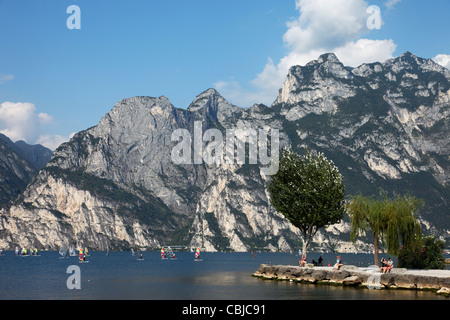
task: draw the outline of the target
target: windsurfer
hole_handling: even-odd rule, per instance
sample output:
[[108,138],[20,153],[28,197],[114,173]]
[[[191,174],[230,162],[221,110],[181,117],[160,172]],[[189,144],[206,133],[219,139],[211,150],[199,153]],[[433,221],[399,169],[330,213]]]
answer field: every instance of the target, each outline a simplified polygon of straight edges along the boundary
[[200,248],[197,248],[195,254],[195,259],[199,259],[200,257]]
[[83,253],[83,249],[80,249],[79,252],[79,260],[84,261],[85,261],[85,254]]

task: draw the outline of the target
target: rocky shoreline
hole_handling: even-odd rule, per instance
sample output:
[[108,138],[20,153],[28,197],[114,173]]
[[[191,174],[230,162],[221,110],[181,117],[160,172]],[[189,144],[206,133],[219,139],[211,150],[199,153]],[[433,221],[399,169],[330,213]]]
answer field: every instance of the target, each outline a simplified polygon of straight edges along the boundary
[[401,268],[393,268],[390,273],[382,274],[375,268],[359,268],[351,265],[343,266],[340,270],[336,270],[332,267],[304,267],[284,265],[274,265],[262,264],[252,276],[268,280],[294,281],[300,283],[323,285],[337,285],[361,287],[371,289],[396,289],[419,290],[428,290],[433,291],[440,295],[450,297],[450,270],[409,270]]

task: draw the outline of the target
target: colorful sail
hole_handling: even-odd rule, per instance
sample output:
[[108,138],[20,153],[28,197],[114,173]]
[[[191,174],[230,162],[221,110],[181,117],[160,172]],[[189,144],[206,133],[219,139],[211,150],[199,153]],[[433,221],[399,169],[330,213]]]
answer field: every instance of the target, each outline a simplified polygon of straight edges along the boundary
[[85,256],[83,252],[83,251],[82,247],[79,251],[79,260],[83,261],[85,260]]
[[200,248],[197,248],[195,254],[195,258],[198,259],[200,258]]
[[166,258],[166,254],[163,247],[162,249],[161,247],[161,258],[164,259]]

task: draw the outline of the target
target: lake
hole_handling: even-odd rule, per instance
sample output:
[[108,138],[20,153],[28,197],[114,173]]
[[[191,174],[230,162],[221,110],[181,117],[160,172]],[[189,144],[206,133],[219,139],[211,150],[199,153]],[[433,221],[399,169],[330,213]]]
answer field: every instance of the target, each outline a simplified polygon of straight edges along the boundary
[[[176,260],[161,260],[159,252],[143,252],[144,261],[137,261],[137,255],[132,256],[131,252],[91,252],[86,259],[90,263],[82,264],[78,263],[78,257],[61,258],[57,252],[40,251],[40,256],[16,257],[13,251],[6,251],[0,258],[0,299],[5,300],[119,300],[294,300],[424,300],[447,299],[430,292],[399,290],[374,290],[344,287],[304,285],[291,282],[267,281],[250,276],[262,263],[273,264],[298,265],[299,254],[279,253],[256,253],[254,258],[251,253],[202,253],[202,261],[194,263],[194,254],[190,252],[176,252]],[[368,266],[373,264],[373,254],[341,254],[345,264],[360,266]],[[79,267],[81,289],[68,289],[67,279],[72,276],[72,272],[67,272],[70,266]],[[336,254],[323,254],[324,265],[333,264],[336,258]],[[317,260],[321,254],[310,253],[307,261]]]

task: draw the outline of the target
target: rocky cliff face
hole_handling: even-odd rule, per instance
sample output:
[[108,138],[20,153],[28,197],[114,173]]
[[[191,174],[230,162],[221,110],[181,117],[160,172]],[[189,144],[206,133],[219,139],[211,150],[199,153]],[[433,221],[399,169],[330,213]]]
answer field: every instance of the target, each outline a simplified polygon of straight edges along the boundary
[[[324,55],[306,65],[292,67],[273,106],[255,105],[247,110],[228,103],[215,89],[210,89],[197,96],[187,110],[174,108],[166,97],[136,97],[122,100],[92,128],[79,133],[56,150],[51,160],[19,198],[0,214],[0,247],[31,246],[58,247],[63,241],[96,249],[140,247],[156,247],[169,244],[201,246],[207,250],[231,250],[244,251],[252,249],[295,250],[300,246],[299,233],[271,206],[266,186],[269,178],[260,162],[253,164],[249,155],[255,142],[260,151],[267,141],[262,138],[246,145],[247,156],[244,163],[226,161],[226,135],[231,129],[258,133],[279,131],[280,146],[290,144],[299,151],[306,147],[323,152],[337,164],[344,176],[348,193],[376,194],[379,186],[391,193],[410,191],[428,202],[421,216],[424,227],[449,237],[449,143],[445,136],[449,133],[450,91],[450,71],[428,60],[406,53],[401,57],[381,63],[366,64],[354,69],[343,66],[333,53]],[[345,251],[369,248],[365,242],[349,243],[349,223],[345,221],[320,232],[312,245],[325,250]],[[175,165],[173,151],[183,143],[190,147],[182,151],[189,153],[191,161]],[[177,129],[190,134],[187,141],[172,136]],[[215,158],[219,164],[205,161],[205,154]],[[215,133],[214,139],[204,133]],[[199,145],[203,152],[198,154]]]

